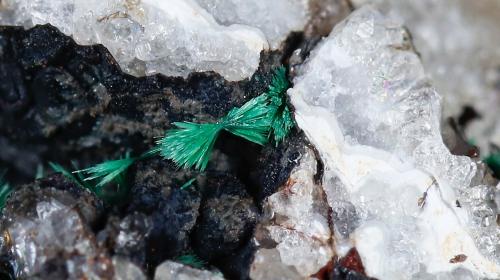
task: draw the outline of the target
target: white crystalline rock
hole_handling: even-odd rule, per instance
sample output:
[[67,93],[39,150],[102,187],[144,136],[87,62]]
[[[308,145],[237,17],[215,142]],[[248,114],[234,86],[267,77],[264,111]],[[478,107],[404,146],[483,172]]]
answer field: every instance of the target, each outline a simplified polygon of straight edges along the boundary
[[159,265],[156,269],[155,273],[154,280],[224,280],[223,276],[216,273],[210,271],[197,269],[183,264],[170,261],[165,261]]
[[374,3],[388,14],[402,22],[409,30],[412,35],[415,47],[421,55],[424,67],[432,79],[432,83],[443,97],[444,116],[459,116],[464,105],[472,105],[481,116],[481,119],[472,122],[466,132],[468,138],[474,140],[481,148],[482,154],[487,154],[489,149],[489,142],[500,146],[500,68],[500,33],[498,29],[500,25],[500,0],[483,0],[479,1],[461,0],[424,0],[412,1],[390,0],[352,0],[357,7],[367,3]]
[[[419,58],[413,50],[405,30],[393,20],[385,17],[371,7],[367,6],[354,12],[344,21],[335,27],[332,32],[313,52],[294,80],[294,86],[288,93],[295,108],[295,119],[318,150],[325,165],[323,184],[333,214],[337,254],[345,254],[351,246],[356,246],[368,275],[380,279],[433,279],[439,275],[440,279],[454,279],[458,273],[476,279],[483,277],[500,279],[499,250],[500,235],[496,223],[478,226],[474,214],[493,215],[494,210],[483,214],[476,205],[485,206],[483,198],[465,200],[468,193],[481,193],[482,187],[470,187],[471,179],[476,172],[476,166],[469,158],[451,155],[443,143],[440,132],[440,97],[427,81]],[[481,239],[486,234],[492,247]]]
[[[75,277],[85,274],[89,278],[98,277],[93,273],[98,272],[89,264],[93,261],[98,258],[98,253],[97,246],[91,236],[91,232],[84,223],[79,215],[78,211],[55,199],[36,203],[36,216],[32,218],[22,217],[15,216],[16,222],[9,226],[8,231],[13,247],[14,258],[19,266],[19,270],[20,276],[29,278],[42,270],[47,261],[53,260],[55,258],[62,258],[68,270],[72,272]],[[61,254],[67,254],[73,257],[61,257]],[[107,266],[103,264],[103,269]]]
[[[268,197],[263,205],[265,220],[257,227],[255,235],[258,248],[255,258],[250,270],[250,278],[256,280],[264,279],[268,280],[279,279],[303,279],[317,272],[330,261],[333,256],[331,240],[332,235],[328,221],[328,205],[321,186],[314,183],[314,176],[316,172],[316,163],[313,153],[310,149],[306,149],[306,153],[302,157],[299,164],[292,172],[290,177],[282,190]],[[260,244],[270,244],[278,244],[272,249],[260,248]]]
[[229,80],[240,80],[252,76],[259,64],[260,53],[271,46],[276,49],[289,32],[302,29],[307,21],[307,0],[251,1],[225,0],[46,0],[3,0],[0,4],[0,24],[22,25],[30,27],[36,24],[50,23],[68,35],[72,35],[77,42],[83,44],[100,43],[107,47],[125,71],[138,76],[159,73],[174,76],[185,76],[194,71],[216,71]]
[[112,259],[112,261],[115,273],[113,280],[146,280],[147,278],[139,267],[135,264],[129,260],[123,257],[115,256]]
[[304,278],[304,277],[300,275],[294,267],[286,265],[282,261],[280,256],[280,252],[275,248],[271,249],[260,248],[255,253],[253,262],[251,268],[250,275],[250,279],[255,280],[286,280],[300,280]]
[[267,0],[254,1],[242,0],[196,0],[201,6],[211,13],[218,22],[224,25],[229,25],[235,23],[256,27],[264,33],[272,49],[277,49],[290,31],[302,30],[308,19],[308,0],[275,0],[271,1]]

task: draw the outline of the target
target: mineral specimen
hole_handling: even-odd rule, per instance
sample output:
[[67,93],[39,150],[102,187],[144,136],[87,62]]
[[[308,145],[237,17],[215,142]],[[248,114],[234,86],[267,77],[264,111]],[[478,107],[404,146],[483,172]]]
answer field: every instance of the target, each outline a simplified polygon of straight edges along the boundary
[[81,46],[52,26],[44,25],[25,30],[18,27],[0,27],[0,79],[5,82],[0,83],[0,145],[2,149],[0,156],[0,168],[9,168],[9,174],[22,173],[26,183],[34,177],[38,165],[46,165],[47,161],[67,162],[78,159],[80,168],[108,159],[118,158],[124,154],[122,147],[130,147],[137,151],[152,147],[156,137],[161,135],[170,127],[172,122],[194,120],[210,122],[225,115],[231,108],[242,105],[251,98],[265,91],[271,80],[272,69],[278,65],[282,55],[278,52],[263,54],[261,58],[264,66],[257,71],[252,79],[238,82],[229,82],[213,72],[194,73],[187,79],[157,75],[145,78],[136,78],[121,72],[110,53],[101,45]]
[[[369,5],[354,12],[344,21],[336,26],[330,35],[313,52],[294,80],[295,86],[288,91],[295,109],[296,121],[317,149],[325,165],[323,184],[329,204],[333,211],[336,253],[342,256],[355,244],[368,276],[380,279],[430,279],[435,276],[453,279],[459,274],[476,278],[500,278],[499,250],[500,232],[494,221],[496,217],[495,209],[484,207],[492,197],[488,193],[494,186],[471,186],[471,179],[476,173],[477,166],[470,158],[452,155],[443,143],[440,131],[441,104],[439,95],[429,84],[418,56],[414,51],[407,33],[398,22],[384,16]],[[478,224],[476,216],[479,212],[487,223]],[[461,255],[460,262],[451,262]]]
[[308,19],[308,0],[279,1],[199,0],[115,0],[111,1],[93,0],[66,1],[62,0],[7,0],[0,3],[0,24],[32,26],[36,24],[50,23],[82,44],[100,43],[107,47],[126,72],[137,75],[161,73],[172,76],[185,76],[194,71],[216,71],[229,80],[239,80],[250,77],[258,67],[261,51],[271,48],[275,50],[291,31],[303,29]]
[[[97,196],[64,180],[58,174],[14,190],[0,219],[0,276],[40,279],[81,278],[142,279],[223,279],[284,279],[475,279],[500,277],[500,231],[498,225],[500,186],[487,177],[480,162],[450,153],[442,140],[440,92],[445,97],[444,115],[458,117],[464,108],[469,115],[481,115],[483,119],[466,128],[485,152],[486,141],[494,142],[500,76],[496,30],[498,19],[484,7],[496,7],[493,2],[439,1],[351,0],[359,8],[324,40],[320,40],[350,8],[345,0],[0,0],[0,23],[27,27],[0,27],[0,167],[13,167],[11,178],[30,181],[38,166],[56,158],[64,165],[74,158],[82,165],[122,154],[128,147],[140,154],[175,121],[214,121],[267,89],[271,69],[284,62],[296,84],[289,92],[296,120],[311,143],[296,129],[282,144],[259,147],[222,134],[217,142],[211,163],[204,174],[177,169],[173,163],[153,157],[129,169],[130,194],[121,201],[104,206]],[[115,58],[125,72],[138,76],[162,73],[168,76],[134,77],[121,73]],[[401,23],[407,24],[415,40],[415,47]],[[362,5],[373,1],[383,12]],[[179,186],[191,179],[196,183],[184,189]]]

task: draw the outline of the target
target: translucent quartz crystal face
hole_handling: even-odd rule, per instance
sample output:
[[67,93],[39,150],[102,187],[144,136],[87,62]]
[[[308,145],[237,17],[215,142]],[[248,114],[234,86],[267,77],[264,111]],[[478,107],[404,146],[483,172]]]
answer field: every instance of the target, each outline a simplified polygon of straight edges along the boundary
[[276,49],[291,31],[303,28],[307,20],[307,0],[253,1],[225,0],[80,0],[2,0],[0,12],[0,24],[22,25],[28,27],[38,24],[50,23],[68,35],[72,35],[78,43],[87,44],[100,43],[107,47],[125,71],[136,76],[148,74],[161,73],[172,76],[185,76],[194,71],[215,71],[229,80],[240,80],[251,76],[259,66],[260,53],[271,46]]
[[427,73],[432,79],[432,83],[443,97],[444,116],[459,116],[465,105],[472,106],[480,114],[481,118],[471,122],[466,131],[467,137],[481,147],[481,151],[485,156],[488,152],[490,141],[500,146],[500,52],[498,46],[500,42],[500,33],[497,29],[500,25],[500,1],[494,0],[471,1],[467,0],[426,0],[412,1],[390,0],[352,0],[355,5],[360,6],[366,3],[373,3],[385,12],[403,23],[409,30],[412,35],[413,41],[422,58],[422,62]]
[[[440,132],[440,97],[427,81],[419,58],[413,50],[406,31],[392,19],[387,18],[371,7],[367,6],[353,12],[345,21],[335,27],[331,34],[315,49],[295,79],[293,88],[288,91],[295,109],[295,116],[298,124],[318,150],[325,165],[323,187],[333,212],[337,253],[342,254],[355,245],[361,256],[368,275],[380,279],[434,279],[439,275],[440,279],[455,279],[456,274],[469,275],[474,278],[487,277],[495,279],[500,277],[499,254],[498,245],[500,240],[498,228],[493,221],[497,211],[487,193],[493,186],[470,186],[477,167],[469,158],[451,155],[443,143]],[[490,222],[478,227],[478,213]],[[478,205],[486,210],[479,212]]]
[[54,199],[50,200],[37,203],[36,208],[36,216],[31,218],[23,217],[17,217],[16,222],[8,228],[9,235],[12,241],[14,257],[16,261],[20,266],[18,269],[21,277],[28,277],[32,276],[41,270],[46,262],[55,258],[62,254],[72,254],[72,257],[64,257],[63,263],[76,266],[71,271],[76,275],[84,274],[90,277],[96,277],[94,269],[86,263],[92,259],[97,257],[97,248],[95,243],[89,238],[90,234],[77,211]]

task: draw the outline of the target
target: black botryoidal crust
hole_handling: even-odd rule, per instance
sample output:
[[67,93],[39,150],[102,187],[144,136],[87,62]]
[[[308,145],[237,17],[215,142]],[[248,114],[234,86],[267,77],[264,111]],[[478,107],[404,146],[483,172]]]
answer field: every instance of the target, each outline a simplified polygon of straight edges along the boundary
[[[15,27],[0,27],[0,138],[0,169],[9,168],[8,180],[16,185],[32,181],[38,165],[53,161],[71,168],[69,162],[74,159],[79,167],[84,167],[109,159],[116,159],[128,150],[139,153],[151,147],[156,136],[162,136],[174,121],[212,121],[224,115],[231,109],[264,92],[270,82],[273,69],[288,59],[289,51],[262,52],[260,67],[250,79],[238,82],[229,82],[213,72],[191,74],[187,79],[158,75],[139,78],[124,74],[107,50],[102,45],[80,46],[49,24],[26,30]],[[131,192],[119,205],[97,205],[98,216],[86,220],[105,256],[120,255],[141,266],[151,277],[156,266],[163,261],[195,252],[210,267],[217,267],[230,279],[247,279],[249,266],[253,258],[254,248],[250,241],[259,213],[259,207],[263,199],[277,190],[290,174],[305,146],[304,136],[296,131],[276,148],[273,144],[263,147],[223,133],[218,141],[207,171],[203,174],[178,169],[170,162],[155,158],[137,163],[128,174]],[[89,194],[59,175],[50,175],[45,179],[22,187],[23,196],[38,196],[41,188],[54,188],[73,197],[85,198]],[[41,275],[64,275],[65,255],[60,260],[47,263]],[[0,270],[14,269],[8,254],[0,253]],[[138,242],[121,244],[117,241],[119,236],[133,236]],[[193,186],[181,191],[178,187],[192,178],[197,179]],[[302,44],[296,40],[288,40],[286,44]],[[83,217],[94,214],[81,211]],[[228,210],[235,216],[226,216]]]
[[187,79],[158,75],[139,78],[124,74],[106,49],[102,45],[80,46],[49,24],[26,30],[14,27],[0,27],[0,125],[0,141],[3,151],[0,155],[0,168],[8,168],[10,182],[27,182],[34,177],[37,165],[52,161],[67,163],[75,158],[84,166],[123,154],[124,150],[132,148],[138,153],[154,145],[154,137],[160,136],[175,121],[212,121],[226,114],[230,109],[243,103],[266,90],[271,78],[271,70],[280,64],[281,56],[279,52],[263,53],[260,68],[251,79],[238,82],[229,82],[213,72],[191,74]]

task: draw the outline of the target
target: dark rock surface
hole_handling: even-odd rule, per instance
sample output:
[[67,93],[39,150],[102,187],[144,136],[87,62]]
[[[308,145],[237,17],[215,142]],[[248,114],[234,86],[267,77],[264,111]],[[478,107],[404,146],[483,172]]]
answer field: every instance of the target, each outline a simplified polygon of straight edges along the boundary
[[239,82],[228,82],[215,73],[194,73],[186,79],[165,77],[160,75],[138,78],[123,74],[107,50],[101,46],[80,46],[51,26],[37,26],[26,31],[13,27],[0,27],[0,80],[5,81],[0,87],[0,143],[3,148],[0,157],[0,167],[9,168],[10,182],[25,182],[34,176],[37,165],[52,161],[66,163],[76,158],[82,167],[109,158],[117,157],[129,149],[140,152],[152,146],[155,137],[161,136],[173,121],[210,121],[225,115],[230,108],[241,105],[250,98],[261,93],[266,89],[271,77],[270,70],[280,64],[281,54],[277,52],[263,54],[261,66],[252,79]]
[[250,179],[253,185],[257,186],[255,196],[257,201],[261,201],[265,198],[274,193],[287,181],[292,170],[298,163],[300,157],[305,151],[305,137],[303,134],[293,130],[289,137],[275,147],[271,145],[264,148],[256,164],[257,168],[253,170]]
[[[244,252],[246,245],[253,234],[253,230],[257,221],[258,215],[258,211],[251,196],[247,192],[244,185],[235,177],[224,175],[210,177],[207,181],[203,200],[201,205],[199,218],[193,233],[193,250],[202,258],[217,265],[227,275],[232,276],[232,278],[240,278],[241,265],[248,267],[250,263],[250,256]],[[242,259],[237,258],[242,254]]]
[[[170,185],[155,185],[147,184],[138,184],[134,186],[131,192],[131,203],[127,210],[129,212],[140,212],[148,215],[151,219],[151,231],[146,240],[146,246],[145,248],[148,262],[150,266],[155,267],[164,260],[173,258],[181,255],[188,250],[190,241],[189,237],[190,233],[196,222],[201,198],[199,193],[192,189],[182,190],[178,188],[170,189]],[[165,192],[166,189],[171,191]]]
[[[276,191],[288,177],[305,145],[304,136],[296,130],[284,143],[262,147],[225,133],[219,137],[207,171],[202,174],[192,171],[180,170],[170,162],[155,158],[137,163],[129,171],[127,177],[129,193],[114,200],[102,201],[90,192],[77,186],[60,175],[49,175],[44,179],[24,186],[19,184],[32,182],[38,167],[53,161],[72,169],[70,162],[75,161],[77,166],[84,167],[109,159],[116,159],[128,151],[138,154],[152,147],[156,137],[162,136],[174,121],[212,121],[223,116],[232,108],[265,91],[271,79],[272,69],[287,61],[296,45],[314,44],[316,40],[306,43],[304,38],[318,36],[294,34],[280,51],[262,53],[260,67],[251,79],[230,83],[215,73],[193,73],[186,79],[159,75],[137,78],[124,74],[104,46],[80,46],[48,24],[27,30],[15,27],[0,27],[0,148],[0,170],[8,169],[7,180],[18,186],[9,201],[3,216],[2,232],[11,234],[12,223],[19,223],[21,229],[44,228],[48,233],[56,228],[44,226],[36,210],[38,205],[49,205],[53,201],[59,202],[70,216],[52,217],[77,223],[75,236],[83,235],[88,250],[75,254],[68,251],[79,239],[70,240],[66,247],[56,242],[43,245],[51,249],[47,258],[29,270],[31,277],[42,279],[66,278],[76,271],[67,270],[72,265],[79,266],[79,272],[106,278],[114,273],[111,258],[117,257],[135,264],[151,277],[157,265],[166,260],[194,253],[209,267],[217,267],[228,279],[246,279],[254,251],[250,239],[259,216],[259,207],[263,199]],[[10,276],[23,275],[23,262],[10,246],[10,237],[1,239],[0,272]],[[180,186],[192,178],[197,178],[192,186],[181,190]],[[39,235],[33,243],[41,249],[39,241],[48,239]]]

